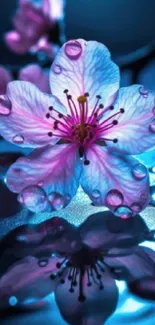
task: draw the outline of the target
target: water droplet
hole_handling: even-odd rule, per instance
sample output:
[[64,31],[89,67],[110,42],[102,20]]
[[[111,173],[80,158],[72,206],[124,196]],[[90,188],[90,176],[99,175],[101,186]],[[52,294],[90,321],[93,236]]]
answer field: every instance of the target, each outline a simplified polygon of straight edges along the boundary
[[110,191],[109,191],[106,197],[106,201],[107,205],[114,206],[114,207],[122,205],[122,204],[124,200],[123,196],[121,192],[115,189],[114,189]]
[[46,267],[48,263],[48,259],[41,259],[43,260],[39,260],[38,265],[41,267]]
[[116,208],[114,212],[114,213],[117,217],[121,217],[123,219],[127,219],[133,216],[133,212],[132,211],[129,207],[125,206],[120,206]]
[[42,187],[44,184],[44,180],[43,182],[42,180],[38,182],[38,186]]
[[13,307],[17,305],[18,301],[19,300],[15,297],[17,296],[12,296],[10,297],[8,303],[9,301],[9,305]]
[[10,114],[11,112],[12,104],[10,100],[7,96],[3,95],[1,95],[0,98],[0,115],[6,115],[6,116]]
[[96,189],[92,191],[92,196],[94,199],[98,199],[100,196],[100,191]]
[[138,213],[140,212],[142,208],[140,204],[138,203],[133,203],[130,207],[133,212]]
[[51,192],[48,197],[49,200],[52,206],[55,210],[59,210],[63,208],[64,208],[65,204],[65,197],[59,193],[57,192]]
[[133,175],[136,179],[140,180],[144,179],[147,175],[147,169],[144,165],[140,164],[138,164],[134,166],[132,171]]
[[24,142],[24,137],[20,135],[17,135],[13,137],[13,142],[16,144],[23,144]]
[[44,212],[49,211],[49,203],[45,192],[41,187],[33,185],[26,187],[18,196],[18,201],[31,211],[34,212]]
[[149,130],[154,133],[155,133],[155,118],[151,123],[149,127]]
[[146,87],[141,86],[139,89],[139,93],[145,98],[149,97],[148,96],[148,90],[144,88]]
[[54,73],[59,74],[62,72],[62,67],[60,65],[56,64],[52,67],[52,69]]
[[77,60],[81,55],[82,51],[82,47],[80,43],[77,41],[69,41],[69,42],[65,44],[65,50],[64,48],[65,53],[69,58],[73,60]]

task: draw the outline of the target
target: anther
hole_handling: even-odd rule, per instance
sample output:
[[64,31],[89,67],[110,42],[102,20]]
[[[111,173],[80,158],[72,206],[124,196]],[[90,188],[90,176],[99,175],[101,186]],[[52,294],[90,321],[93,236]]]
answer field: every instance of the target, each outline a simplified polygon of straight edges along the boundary
[[50,275],[51,280],[54,280],[56,276],[53,274]]
[[117,125],[118,123],[117,119],[116,121],[115,119],[112,123],[114,124],[112,125]]
[[89,93],[87,91],[84,95],[85,97],[89,97]]
[[74,291],[73,287],[72,289],[71,287],[69,290],[70,293],[73,293]]
[[119,142],[118,141],[118,139],[116,138],[112,141],[115,143]]
[[50,114],[48,112],[46,115],[46,118],[50,118]]
[[73,97],[71,95],[67,95],[67,97],[69,100]]
[[62,118],[63,116],[62,112],[61,114],[60,112],[58,115],[59,118]]
[[101,99],[101,96],[100,95],[96,95],[96,98]]
[[64,284],[65,282],[64,278],[63,280],[62,278],[60,281],[61,284]]
[[52,105],[51,107],[50,105],[49,110],[52,111],[53,109]]
[[92,286],[92,284],[93,283],[89,282],[87,284],[88,287]]
[[65,88],[64,93],[68,93],[68,89],[66,89]]
[[61,266],[62,265],[58,262],[56,265],[57,268],[59,269]]
[[121,113],[124,113],[125,111],[122,107],[120,110]]
[[113,110],[114,108],[114,106],[112,104],[109,108],[111,109],[109,110]]
[[102,285],[100,285],[99,289],[102,290],[104,289],[104,286]]
[[103,109],[101,108],[104,108],[104,106],[105,105],[101,104],[100,103],[99,108]]
[[86,96],[79,96],[77,99],[79,103],[85,103],[87,100]]
[[79,303],[80,302],[84,302],[86,299],[86,297],[82,295],[81,294],[78,298]]
[[89,165],[90,163],[90,161],[86,159],[84,162],[84,165]]
[[48,132],[48,136],[51,137],[52,137],[53,133],[52,132]]

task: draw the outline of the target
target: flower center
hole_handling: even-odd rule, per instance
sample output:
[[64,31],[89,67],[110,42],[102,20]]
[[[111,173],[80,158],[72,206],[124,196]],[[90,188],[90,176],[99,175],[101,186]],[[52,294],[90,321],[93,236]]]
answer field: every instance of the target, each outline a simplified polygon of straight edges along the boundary
[[96,102],[90,114],[89,105],[89,93],[85,93],[85,94],[78,97],[77,100],[78,106],[74,101],[66,88],[65,93],[68,105],[68,110],[69,114],[67,115],[60,113],[53,107],[49,107],[50,113],[46,113],[46,117],[54,120],[53,128],[58,132],[48,132],[48,136],[53,137],[60,137],[61,139],[57,144],[66,143],[76,143],[79,150],[80,159],[84,157],[84,164],[90,164],[86,157],[86,149],[91,143],[95,143],[102,146],[107,144],[108,141],[113,141],[111,142],[117,143],[119,139],[113,138],[115,139],[107,138],[106,135],[106,131],[112,128],[118,124],[116,117],[125,112],[123,108],[103,120],[103,116],[109,111],[114,109],[113,105],[104,109],[104,106],[101,102],[102,97],[99,95],[96,96]]
[[57,263],[57,268],[60,270],[50,276],[53,281],[57,277],[59,277],[61,285],[68,281],[68,289],[70,293],[74,293],[76,287],[78,287],[79,293],[78,300],[83,303],[86,299],[85,286],[90,287],[94,285],[98,286],[99,291],[104,289],[102,274],[105,272],[104,267],[105,263],[103,261],[103,257],[99,251],[94,251],[86,246],[82,246],[84,247],[78,252],[73,254],[69,257],[66,257],[61,263]]

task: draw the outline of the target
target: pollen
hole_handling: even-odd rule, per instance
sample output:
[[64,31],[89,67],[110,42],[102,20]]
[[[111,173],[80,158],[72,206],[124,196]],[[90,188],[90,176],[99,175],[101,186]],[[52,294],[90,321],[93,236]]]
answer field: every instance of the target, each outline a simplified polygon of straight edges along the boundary
[[77,100],[78,100],[79,103],[85,103],[87,101],[87,97],[85,96],[79,96]]

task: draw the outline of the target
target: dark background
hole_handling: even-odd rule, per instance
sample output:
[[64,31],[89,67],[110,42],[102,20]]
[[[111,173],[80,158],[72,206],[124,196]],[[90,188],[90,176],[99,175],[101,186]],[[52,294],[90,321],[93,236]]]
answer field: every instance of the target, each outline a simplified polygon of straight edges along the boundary
[[[65,17],[67,38],[84,38],[88,40],[94,39],[105,43],[110,49],[114,55],[123,55],[151,43],[155,40],[155,0],[66,0],[66,19]],[[18,62],[19,64],[25,62],[25,57],[27,61],[31,61],[34,59],[30,56],[22,57],[24,56],[15,55],[8,50],[2,42],[3,38],[3,33],[11,29],[11,20],[10,18],[16,8],[17,2],[16,0],[0,0],[0,41],[1,39],[0,48],[0,64],[10,64]]]

